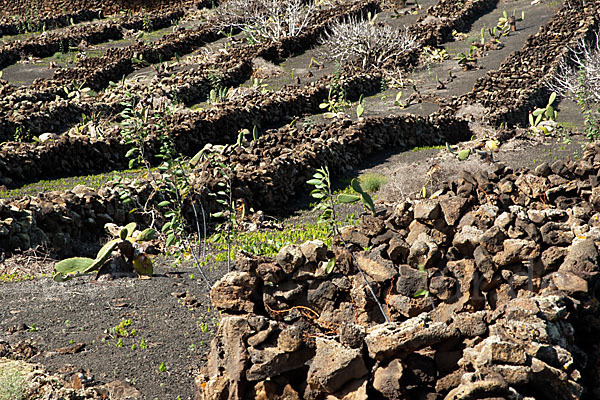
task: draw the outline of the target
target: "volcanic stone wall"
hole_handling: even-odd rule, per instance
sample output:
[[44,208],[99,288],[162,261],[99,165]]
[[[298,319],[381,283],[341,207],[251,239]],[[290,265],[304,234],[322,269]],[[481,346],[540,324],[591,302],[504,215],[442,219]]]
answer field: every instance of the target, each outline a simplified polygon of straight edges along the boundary
[[160,8],[169,8],[200,3],[195,0],[0,0],[0,16],[25,15],[29,15],[33,16],[55,14],[59,12],[67,13],[79,11],[83,9],[97,9],[101,10],[106,14],[112,14],[124,10],[131,10],[135,12],[141,11],[142,9],[149,10]]
[[[405,148],[463,140],[471,134],[464,121],[442,116],[422,117],[406,115],[393,118],[366,118],[358,122],[342,120],[332,124],[318,125],[305,132],[289,127],[270,132],[254,141],[247,147],[231,147],[220,156],[226,165],[236,164],[233,190],[236,197],[242,197],[255,209],[279,209],[297,194],[306,191],[305,182],[318,166],[327,163],[336,175],[356,166],[366,157],[377,151],[394,146]],[[135,220],[144,227],[148,222],[143,214],[129,212],[136,202],[142,208],[153,191],[151,183],[147,181],[135,185],[128,181],[122,185],[110,184],[97,191],[84,187],[78,187],[65,192],[46,192],[34,197],[25,197],[14,201],[0,200],[0,250],[10,252],[44,244],[56,253],[64,256],[78,253],[77,243],[96,242],[103,234],[103,227],[106,222],[126,223]],[[193,186],[201,189],[201,200],[206,209],[214,211],[216,204],[208,192],[216,192],[218,176],[211,167],[203,164],[190,176]],[[91,162],[110,162],[101,147],[88,154]],[[68,151],[66,142],[61,145],[66,153],[62,155],[63,162],[68,163],[69,156],[77,151],[77,146]],[[125,187],[129,189],[133,203],[123,204],[121,197]],[[153,197],[148,205],[156,204],[164,199],[159,195]]]
[[[236,270],[219,280],[211,290],[211,302],[223,314],[203,372],[198,378],[196,399],[242,398],[295,399],[514,399],[597,399],[600,395],[597,385],[600,352],[596,343],[600,330],[598,294],[600,225],[600,146],[589,144],[581,160],[540,165],[533,171],[496,164],[488,171],[464,172],[446,184],[439,198],[400,202],[373,215],[363,215],[360,226],[343,227],[341,234],[347,246],[326,247],[320,240],[282,247],[275,259],[239,254]],[[384,310],[380,310],[364,280],[368,281]],[[336,257],[334,269],[328,272],[328,261]]]

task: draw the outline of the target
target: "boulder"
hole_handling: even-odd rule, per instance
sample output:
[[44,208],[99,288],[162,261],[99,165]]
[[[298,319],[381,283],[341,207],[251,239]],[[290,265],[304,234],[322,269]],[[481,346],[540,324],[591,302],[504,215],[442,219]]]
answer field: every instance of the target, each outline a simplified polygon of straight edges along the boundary
[[403,372],[403,368],[399,359],[395,359],[390,361],[387,366],[377,368],[374,373],[373,380],[373,388],[383,395],[385,397],[389,399],[395,399],[403,397],[403,386],[401,383]]
[[316,352],[311,364],[308,372],[307,383],[315,390],[327,393],[333,393],[340,389],[349,381],[360,378],[368,373],[360,349],[352,349],[344,346],[334,340],[322,338],[316,338]]
[[424,313],[416,317],[401,323],[390,323],[377,325],[365,338],[365,342],[367,346],[370,357],[377,360],[382,361],[408,354],[424,347],[433,345],[444,341],[456,336],[457,332],[453,329],[450,329],[444,322],[433,322],[428,314]]
[[256,289],[257,279],[246,272],[232,271],[216,282],[211,289],[210,296],[212,304],[218,309],[225,310],[231,312],[252,312],[254,309],[254,303],[252,297]]

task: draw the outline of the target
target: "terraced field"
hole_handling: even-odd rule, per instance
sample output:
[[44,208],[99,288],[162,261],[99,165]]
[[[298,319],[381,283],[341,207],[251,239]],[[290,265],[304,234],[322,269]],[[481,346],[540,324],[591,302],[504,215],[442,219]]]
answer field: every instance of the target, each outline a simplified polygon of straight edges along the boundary
[[[22,398],[41,398],[46,390],[60,397],[99,398],[125,390],[135,398],[444,398],[488,398],[493,395],[544,399],[547,393],[503,376],[504,385],[472,387],[458,375],[477,372],[481,383],[499,371],[459,362],[488,334],[444,336],[389,355],[362,346],[359,367],[322,366],[318,337],[357,350],[342,340],[341,328],[319,324],[329,307],[309,293],[328,277],[292,272],[306,263],[308,270],[343,250],[375,255],[382,230],[390,231],[380,250],[393,272],[370,271],[368,280],[355,257],[330,280],[352,300],[328,299],[368,309],[355,322],[370,335],[381,323],[402,324],[436,313],[492,312],[512,299],[502,296],[458,309],[430,286],[441,276],[461,280],[456,293],[470,292],[452,263],[472,259],[477,244],[452,244],[462,228],[433,212],[418,221],[438,233],[440,255],[426,267],[425,284],[433,305],[389,306],[390,296],[412,297],[398,288],[404,266],[418,274],[424,260],[411,256],[414,239],[396,256],[389,253],[391,235],[417,235],[415,225],[398,221],[430,201],[452,204],[453,195],[466,198],[460,212],[489,203],[498,219],[503,211],[520,215],[515,207],[535,208],[519,196],[521,167],[534,168],[538,176],[549,177],[548,190],[558,186],[568,194],[541,197],[542,206],[566,211],[578,204],[592,217],[594,185],[586,186],[597,162],[582,133],[593,125],[590,114],[580,114],[574,100],[560,96],[547,108],[552,91],[547,86],[581,43],[592,43],[598,32],[600,5],[591,1],[467,0],[375,1],[263,1],[253,5],[231,0],[222,2],[132,2],[129,7],[72,4],[53,16],[44,12],[19,18],[7,7],[0,17],[0,277],[0,317],[0,356],[43,365],[42,379],[22,390]],[[366,186],[366,170],[384,184],[374,199],[379,223],[369,219],[358,205],[337,207],[358,229],[331,237],[308,208],[311,177],[326,165],[334,187],[350,196],[349,179],[358,176]],[[291,318],[313,336],[301,350],[268,350],[275,333],[291,329],[275,310],[312,309],[316,318],[299,313]],[[592,373],[575,364],[556,389],[565,398],[594,398]],[[423,368],[423,376],[404,376],[400,389],[383,388],[375,370],[393,368]],[[299,262],[286,245],[317,238],[329,244],[313,261],[305,254]],[[61,269],[58,260],[84,256],[95,260],[94,268]],[[360,276],[376,301],[354,296],[357,283],[340,282],[341,276]],[[540,354],[527,353],[529,381],[537,383],[551,372],[530,361]],[[530,258],[517,256],[494,267],[500,288],[510,266]],[[506,222],[504,241],[540,238],[521,226],[513,238]],[[564,350],[576,355],[593,347],[574,338]],[[453,352],[444,366],[427,364],[435,352]],[[243,329],[236,319],[243,313],[250,322],[239,347],[234,342]],[[568,294],[584,303],[598,295],[591,289]],[[562,243],[548,242],[530,252],[535,255],[550,246],[575,246],[575,239]],[[144,244],[131,224],[156,234]],[[543,123],[529,121],[537,107],[547,111]],[[294,303],[295,287],[309,288],[307,298]],[[583,182],[575,195],[566,187],[565,179]],[[569,162],[578,156],[590,162],[589,170]],[[250,331],[263,333],[264,339],[249,345]],[[541,286],[513,299],[544,294]],[[387,315],[374,317],[376,304],[387,307]],[[114,243],[103,259],[97,252],[106,243]],[[144,272],[145,259],[153,259],[154,271]],[[363,380],[355,388],[341,375]],[[282,276],[269,272],[272,265],[283,268]],[[438,317],[435,322],[452,324],[452,317]],[[475,188],[463,197],[465,181]],[[472,222],[482,233],[492,227]],[[507,179],[519,189],[501,187]],[[537,200],[535,188],[524,194]]]

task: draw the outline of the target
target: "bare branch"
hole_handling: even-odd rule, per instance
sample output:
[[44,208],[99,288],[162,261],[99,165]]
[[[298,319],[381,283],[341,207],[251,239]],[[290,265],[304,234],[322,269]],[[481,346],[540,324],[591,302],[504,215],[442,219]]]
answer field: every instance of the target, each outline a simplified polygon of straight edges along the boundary
[[248,38],[256,42],[277,41],[285,37],[292,37],[300,35],[307,27],[315,13],[316,8],[313,2],[305,3],[301,0],[229,0],[216,9],[217,18],[223,27],[236,27],[242,30]]
[[372,21],[356,18],[350,18],[345,21],[334,24],[323,40],[323,44],[328,44],[330,49],[330,57],[342,64],[357,63],[365,70],[382,67],[388,61],[419,47],[419,43],[408,31],[406,27],[402,30],[396,29],[388,25],[376,24]]
[[564,97],[575,98],[578,96],[585,96],[587,102],[600,103],[600,41],[597,33],[595,41],[591,42],[580,40],[576,49],[570,49],[570,56],[566,58],[558,65],[557,70],[553,79],[546,83],[547,87]]

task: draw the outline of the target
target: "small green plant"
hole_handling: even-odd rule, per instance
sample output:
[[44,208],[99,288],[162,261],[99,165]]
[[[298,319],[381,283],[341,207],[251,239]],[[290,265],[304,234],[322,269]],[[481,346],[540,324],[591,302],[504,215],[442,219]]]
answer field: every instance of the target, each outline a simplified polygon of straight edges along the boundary
[[372,199],[370,195],[362,189],[360,182],[356,179],[352,179],[351,184],[352,188],[356,194],[349,194],[343,193],[337,196],[340,203],[350,204],[355,203],[359,201],[363,204],[364,208],[369,211],[372,215],[376,215],[375,207]]
[[151,261],[147,254],[139,251],[134,245],[140,242],[151,240],[155,237],[156,233],[155,229],[149,228],[141,232],[134,236],[136,225],[135,223],[130,223],[120,231],[119,238],[114,239],[105,244],[99,251],[95,259],[80,257],[76,257],[63,260],[55,264],[55,272],[53,279],[59,282],[63,282],[81,274],[87,274],[99,270],[109,259],[113,251],[118,251],[120,255],[126,260],[139,275],[143,275],[152,276],[153,269]]
[[127,329],[132,325],[132,321],[130,318],[126,320],[122,319],[115,327],[111,328],[111,333],[117,337],[129,337],[130,333]]
[[34,332],[38,331],[38,328],[34,322],[29,328],[29,332]]
[[365,109],[364,106],[364,95],[361,94],[357,105],[356,112],[357,118],[361,118],[363,114]]
[[477,47],[471,45],[470,49],[462,53],[458,53],[454,58],[458,63],[460,65],[464,68],[468,69],[473,67],[473,65],[477,60],[475,54],[476,56]]
[[423,57],[426,59],[428,63],[434,62],[435,63],[439,63],[450,58],[450,56],[445,49],[435,48],[436,47],[425,46],[423,49]]
[[334,74],[334,75],[329,85],[329,89],[328,96],[327,100],[320,104],[318,108],[326,110],[330,114],[335,114],[341,112],[345,109],[350,105],[346,99],[346,93],[343,87],[340,82],[339,71]]
[[166,362],[161,362],[158,368],[159,371],[163,373],[167,371],[167,367],[165,363]]
[[359,178],[360,183],[366,192],[370,193],[374,193],[378,191],[381,187],[381,186],[387,182],[387,178],[384,175],[372,173],[368,173],[361,176]]
[[208,96],[207,102],[210,104],[218,104],[223,102],[227,97],[229,90],[223,83],[223,77],[220,73],[210,72],[207,78],[210,83],[211,89]]
[[552,92],[550,96],[549,100],[546,106],[542,108],[538,108],[533,111],[529,115],[530,130],[536,133],[542,133],[545,135],[551,133],[556,125],[557,113],[553,105],[554,101],[555,101],[557,96],[556,92]]
[[142,338],[140,342],[140,348],[143,349],[147,349],[148,345],[147,347],[147,343],[145,339],[146,338]]
[[403,92],[401,91],[400,91],[395,95],[394,105],[399,107],[402,109],[403,109],[408,105],[402,101]]

